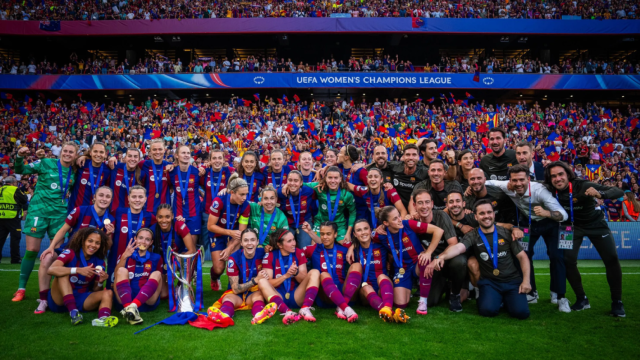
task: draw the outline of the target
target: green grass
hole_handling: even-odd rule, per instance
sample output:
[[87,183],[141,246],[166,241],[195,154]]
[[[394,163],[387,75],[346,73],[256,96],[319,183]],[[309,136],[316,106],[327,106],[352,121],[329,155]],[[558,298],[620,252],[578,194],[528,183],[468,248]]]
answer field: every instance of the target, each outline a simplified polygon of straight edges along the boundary
[[[482,358],[486,359],[595,358],[621,359],[636,358],[640,324],[638,312],[640,292],[636,286],[640,278],[640,261],[623,261],[623,296],[627,317],[623,319],[609,317],[610,297],[602,262],[584,260],[581,264],[584,285],[591,302],[591,310],[569,314],[559,313],[556,307],[548,302],[549,290],[548,263],[536,262],[541,302],[530,307],[532,317],[522,322],[508,317],[506,313],[491,319],[479,317],[474,300],[465,302],[463,313],[450,313],[447,305],[430,308],[427,316],[419,317],[415,315],[417,299],[413,298],[408,310],[413,319],[407,324],[385,324],[371,308],[355,307],[360,317],[354,325],[337,319],[329,309],[316,309],[317,323],[300,322],[289,326],[282,325],[281,317],[277,316],[258,326],[252,326],[250,311],[236,312],[234,327],[210,331],[184,326],[158,326],[134,336],[134,332],[140,328],[122,322],[115,328],[93,328],[90,323],[97,313],[85,313],[85,323],[75,327],[71,325],[68,315],[49,313],[34,316],[37,294],[37,275],[33,272],[24,302],[12,303],[10,299],[16,288],[19,274],[17,265],[0,265],[0,299],[4,305],[0,311],[0,358],[7,359],[130,359],[157,358],[161,359],[226,358],[246,359],[337,358],[423,359],[428,358]],[[169,316],[163,309],[143,314],[144,324],[149,325]],[[205,289],[205,304],[209,306],[221,295],[212,291]],[[569,289],[569,299],[575,298]],[[164,302],[160,308],[167,309]]]

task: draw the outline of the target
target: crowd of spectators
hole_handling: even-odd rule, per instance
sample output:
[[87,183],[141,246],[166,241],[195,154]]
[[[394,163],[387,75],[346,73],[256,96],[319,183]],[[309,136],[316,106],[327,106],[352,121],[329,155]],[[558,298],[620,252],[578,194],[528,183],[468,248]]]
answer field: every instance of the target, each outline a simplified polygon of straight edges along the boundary
[[353,17],[415,17],[438,18],[504,18],[527,19],[560,19],[564,16],[571,16],[584,19],[637,19],[639,0],[572,1],[568,2],[556,0],[548,1],[499,0],[495,1],[473,0],[448,1],[444,0],[426,1],[400,0],[326,0],[308,1],[282,0],[226,1],[162,0],[155,2],[144,0],[75,0],[71,1],[45,0],[40,1],[32,0],[8,0],[0,3],[0,20],[133,20],[220,18],[293,17],[328,17],[332,14],[342,14]]
[[[76,141],[84,151],[95,141],[105,142],[110,155],[118,156],[132,146],[146,152],[146,140],[163,137],[174,150],[177,144],[191,144],[198,162],[206,158],[207,148],[223,147],[231,165],[248,149],[267,157],[273,149],[311,151],[315,155],[346,144],[354,144],[365,151],[366,159],[370,159],[373,147],[378,144],[386,146],[393,157],[398,158],[403,145],[416,142],[418,137],[434,137],[441,143],[440,151],[471,149],[477,163],[487,152],[487,119],[508,131],[507,147],[512,148],[521,140],[527,140],[534,144],[536,161],[545,162],[553,157],[574,165],[578,175],[619,186],[625,183],[639,196],[638,171],[640,167],[640,141],[639,108],[608,109],[594,102],[585,104],[517,101],[505,104],[491,104],[482,100],[466,104],[452,101],[418,102],[391,100],[355,103],[342,100],[324,102],[311,99],[284,103],[276,98],[245,101],[234,98],[227,102],[181,102],[148,97],[127,103],[110,103],[85,102],[81,99],[69,102],[47,100],[43,95],[23,102],[5,93],[0,105],[3,126],[0,130],[0,165],[5,175],[13,173],[13,161],[18,146],[28,146],[33,150],[44,149],[49,156],[57,156],[64,141]],[[35,178],[23,179],[23,186],[28,190],[33,189]],[[587,165],[601,165],[597,174],[587,171]]]
[[20,62],[0,57],[0,74],[32,75],[49,74],[147,74],[180,73],[272,72],[296,72],[300,73],[321,72],[432,72],[455,73],[474,73],[477,69],[483,73],[591,74],[621,75],[640,73],[640,63],[634,64],[630,61],[622,60],[610,62],[603,60],[579,60],[566,59],[558,65],[550,65],[537,59],[518,58],[507,59],[503,63],[493,57],[482,59],[443,56],[438,64],[415,65],[410,61],[401,60],[398,56],[352,57],[345,61],[332,58],[324,59],[313,64],[301,61],[295,62],[290,58],[263,57],[249,56],[245,59],[224,57],[216,58],[207,57],[183,62],[180,57],[173,60],[161,55],[157,55],[139,59],[137,63],[131,63],[126,59],[122,61],[115,58],[88,58],[84,60],[73,53],[68,62],[58,64],[49,60]]

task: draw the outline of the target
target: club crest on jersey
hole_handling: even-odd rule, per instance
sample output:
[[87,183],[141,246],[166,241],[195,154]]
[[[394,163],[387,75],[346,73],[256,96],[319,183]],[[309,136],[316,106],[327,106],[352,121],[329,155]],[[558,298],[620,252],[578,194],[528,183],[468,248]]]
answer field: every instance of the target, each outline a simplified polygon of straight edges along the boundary
[[58,185],[56,183],[52,183],[50,187],[54,190],[58,188]]
[[503,239],[499,239],[498,241],[498,245],[505,245],[505,240]]
[[189,180],[190,185],[191,184],[195,183],[194,182],[194,181],[191,177]]
[[402,240],[404,244],[405,243],[408,243],[409,241],[409,239],[408,238],[403,236]]
[[573,198],[573,203],[577,203],[578,201],[578,199],[577,198]]
[[497,201],[494,201],[491,203],[493,207],[496,207],[497,205]]
[[343,203],[343,202],[341,199],[339,202],[339,205],[342,205]]
[[144,265],[144,269],[145,271],[149,271],[151,270],[151,266],[153,266],[149,263],[147,263]]
[[128,229],[129,231],[128,227],[125,226],[121,228],[121,232],[126,234],[127,232],[128,234]]
[[306,200],[302,200],[304,201],[301,201],[301,206],[306,206],[307,204]]
[[399,284],[400,280],[401,279],[396,278],[394,281],[395,284]]
[[35,227],[33,227],[29,230],[33,233],[37,232],[37,228]]
[[87,183],[87,179],[81,179],[81,184],[86,185]]
[[411,182],[415,182],[415,177],[411,177],[410,180]]
[[337,253],[337,259],[342,260],[343,256],[342,257],[342,253]]
[[508,163],[508,167],[511,167],[513,165],[510,163]]
[[379,250],[374,250],[373,252],[374,256],[379,257],[381,255]]

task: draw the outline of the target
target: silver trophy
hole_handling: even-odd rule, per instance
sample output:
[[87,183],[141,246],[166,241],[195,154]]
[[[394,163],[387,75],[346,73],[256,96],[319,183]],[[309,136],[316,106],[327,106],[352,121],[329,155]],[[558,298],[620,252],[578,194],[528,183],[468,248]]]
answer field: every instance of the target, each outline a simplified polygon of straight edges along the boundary
[[177,253],[171,250],[167,251],[167,268],[168,272],[167,277],[169,289],[169,297],[170,311],[185,312],[192,312],[199,311],[203,305],[202,302],[202,273],[203,249],[202,247],[194,253],[189,255]]

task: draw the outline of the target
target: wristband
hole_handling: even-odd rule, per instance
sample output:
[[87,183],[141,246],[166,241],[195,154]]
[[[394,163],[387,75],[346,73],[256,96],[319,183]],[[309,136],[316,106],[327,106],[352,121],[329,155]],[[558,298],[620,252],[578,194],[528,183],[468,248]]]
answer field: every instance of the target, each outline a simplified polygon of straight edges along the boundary
[[97,286],[99,287],[103,287],[104,284],[102,283],[98,283]]
[[78,268],[75,267],[71,268],[70,273],[72,275],[76,274],[77,273],[77,269]]

